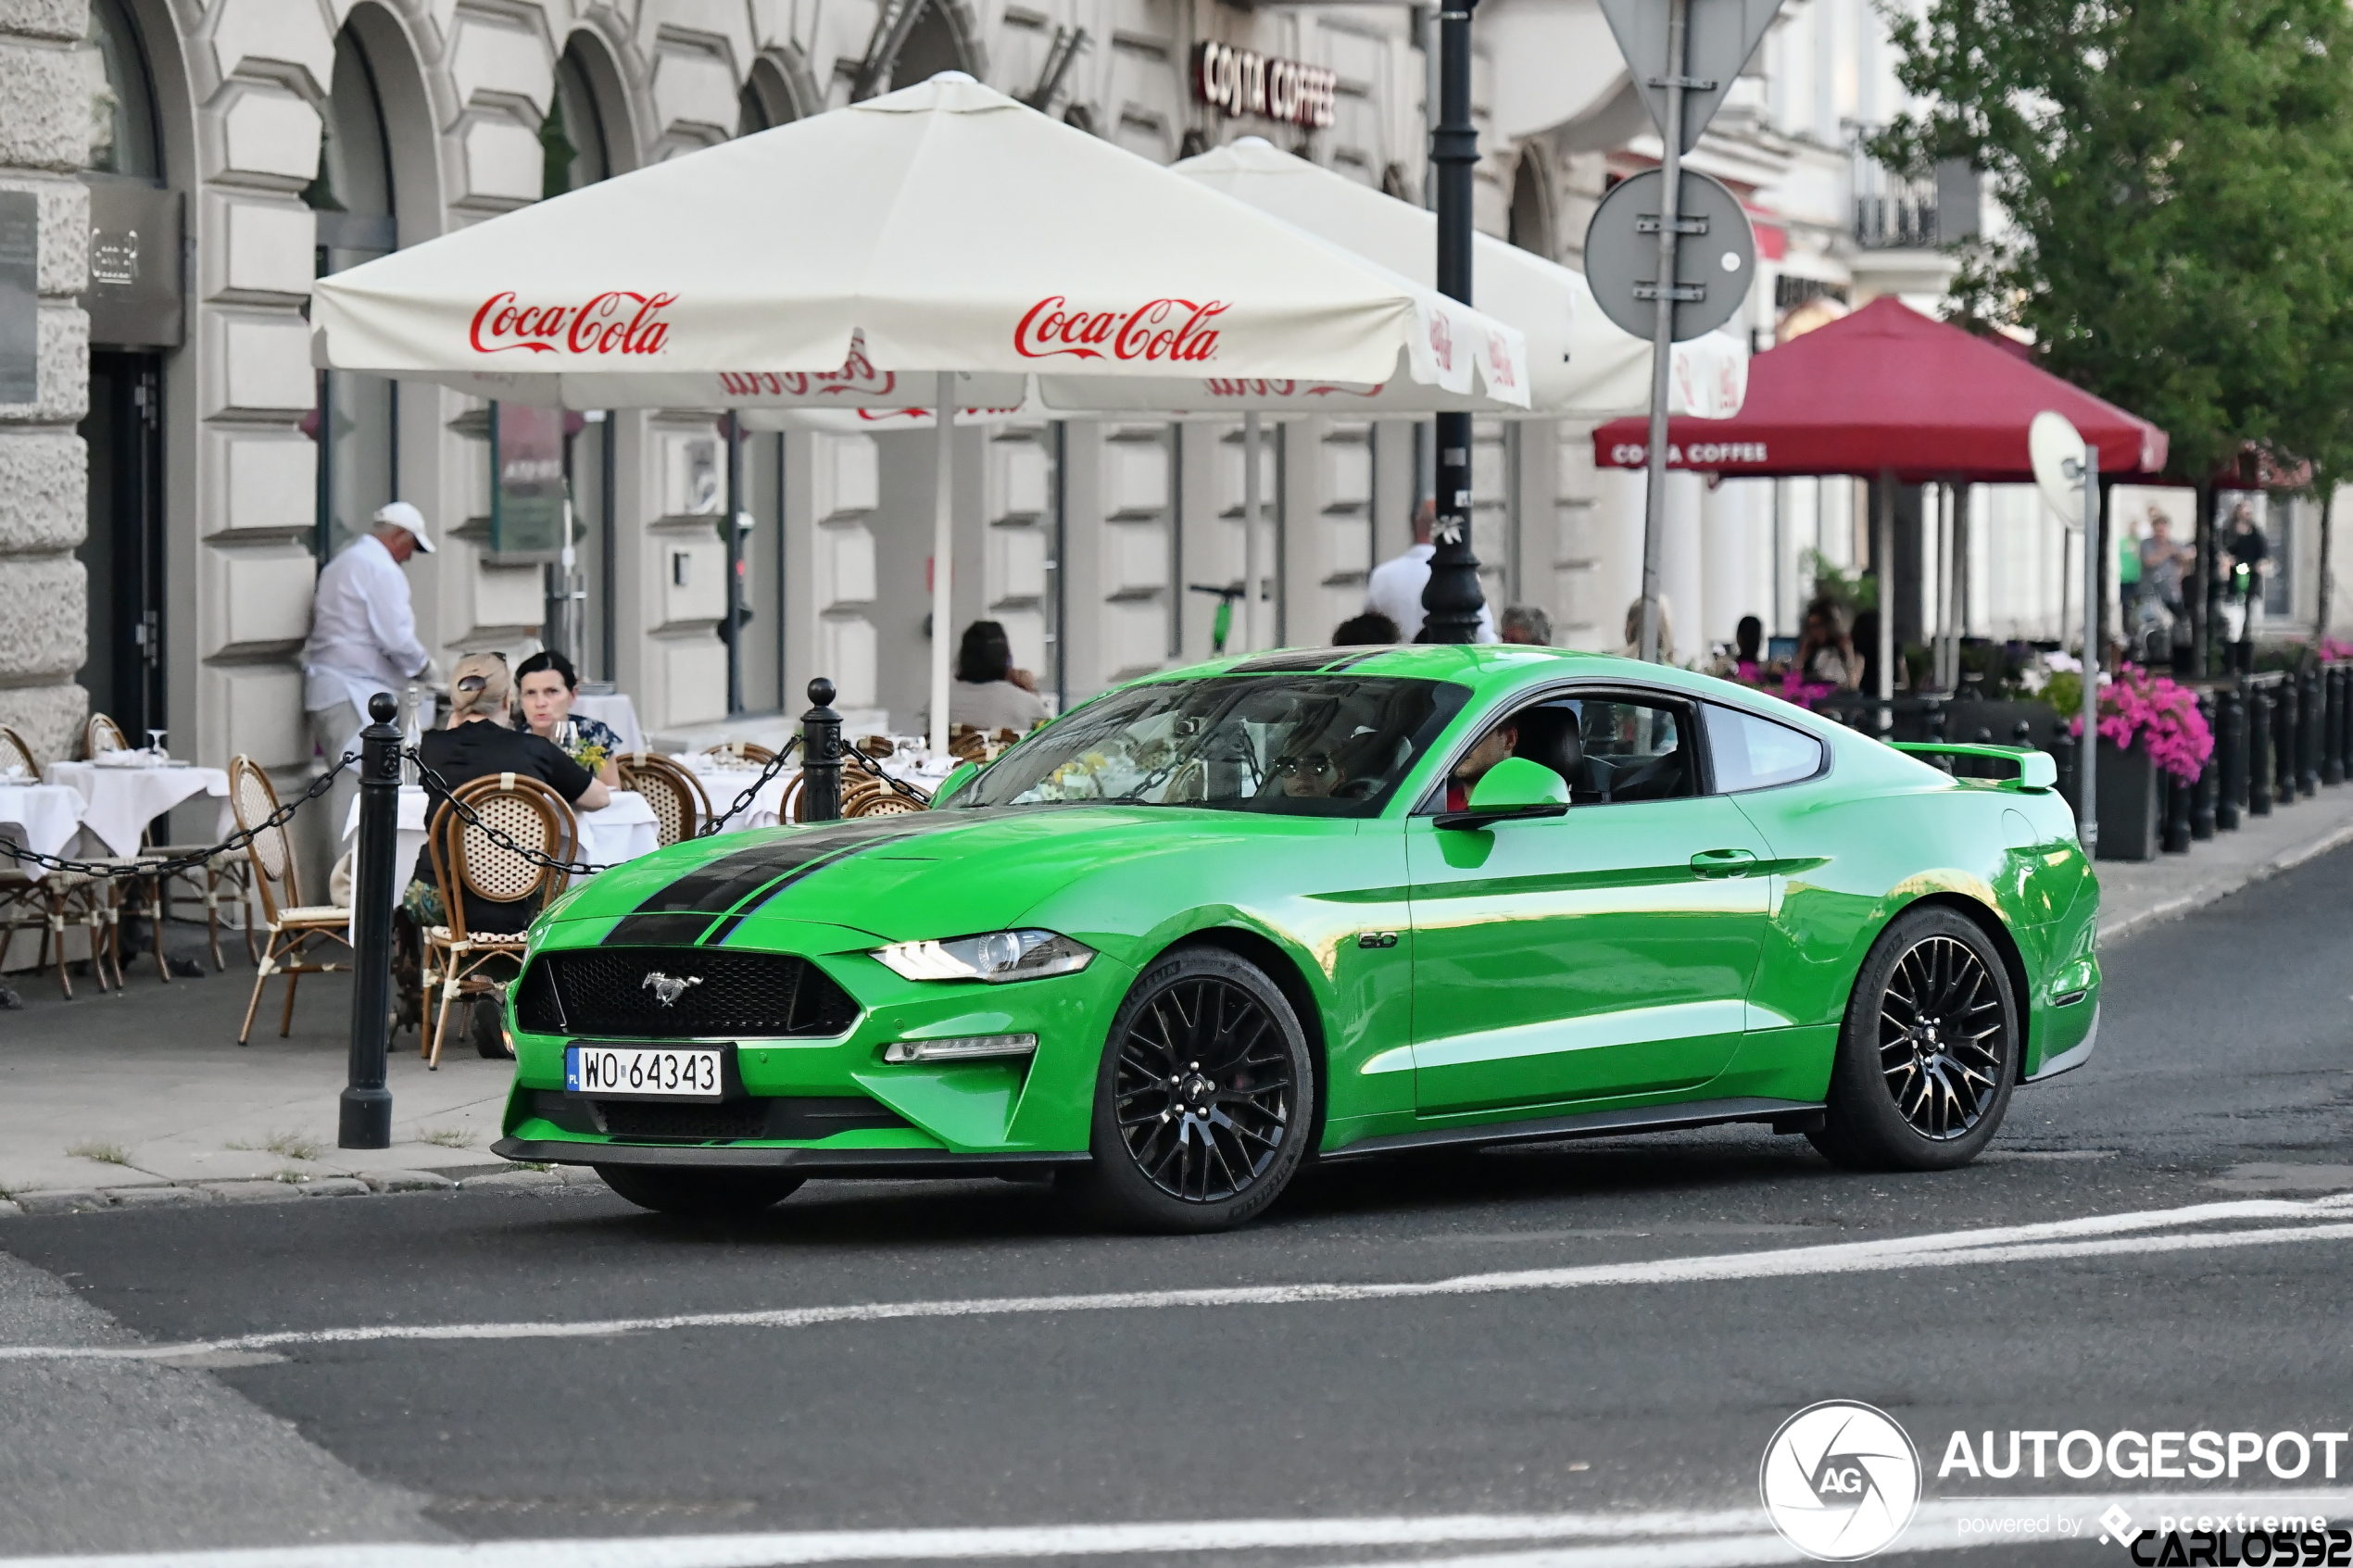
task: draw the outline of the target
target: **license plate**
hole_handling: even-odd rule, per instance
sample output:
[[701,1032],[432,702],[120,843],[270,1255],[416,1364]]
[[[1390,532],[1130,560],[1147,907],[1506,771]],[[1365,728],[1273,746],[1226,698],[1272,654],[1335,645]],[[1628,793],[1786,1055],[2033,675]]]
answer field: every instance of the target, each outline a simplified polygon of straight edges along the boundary
[[576,1045],[566,1047],[565,1073],[567,1092],[612,1098],[643,1098],[718,1099],[723,1096],[722,1051],[712,1048],[634,1047]]

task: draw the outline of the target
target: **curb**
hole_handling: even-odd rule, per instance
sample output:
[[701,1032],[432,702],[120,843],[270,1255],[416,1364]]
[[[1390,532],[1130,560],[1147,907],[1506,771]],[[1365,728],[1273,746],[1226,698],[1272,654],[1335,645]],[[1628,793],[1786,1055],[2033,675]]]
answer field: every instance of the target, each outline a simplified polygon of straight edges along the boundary
[[340,1198],[481,1190],[488,1192],[545,1192],[569,1189],[598,1190],[598,1184],[571,1179],[554,1170],[541,1171],[522,1165],[456,1178],[434,1172],[391,1170],[291,1182],[268,1178],[89,1189],[58,1189],[18,1192],[0,1198],[0,1220],[20,1217],[224,1203],[285,1202],[312,1198]]
[[2160,922],[2179,918],[2246,888],[2285,872],[2315,858],[2353,842],[2353,823],[2347,823],[2313,841],[2255,866],[2242,875],[2196,885],[2159,904],[2100,927],[2095,939],[2102,947]]

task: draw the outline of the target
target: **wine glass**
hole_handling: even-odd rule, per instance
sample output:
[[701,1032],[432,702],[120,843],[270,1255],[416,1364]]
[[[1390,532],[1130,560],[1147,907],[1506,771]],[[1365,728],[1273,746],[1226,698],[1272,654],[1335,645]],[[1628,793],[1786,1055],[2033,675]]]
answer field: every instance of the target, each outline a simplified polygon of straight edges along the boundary
[[158,761],[166,759],[168,755],[165,749],[166,729],[149,726],[145,732],[147,737],[149,753]]

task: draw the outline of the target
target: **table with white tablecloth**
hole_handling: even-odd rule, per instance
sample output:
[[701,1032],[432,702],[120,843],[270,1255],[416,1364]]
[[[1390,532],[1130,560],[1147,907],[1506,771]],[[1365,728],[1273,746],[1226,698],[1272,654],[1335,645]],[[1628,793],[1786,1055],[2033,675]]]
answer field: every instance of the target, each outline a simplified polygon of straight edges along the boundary
[[[604,809],[575,811],[583,840],[579,853],[568,858],[603,868],[649,853],[659,847],[659,825],[649,804],[635,791],[612,791],[610,802]],[[427,838],[426,792],[422,785],[407,784],[399,792],[394,884],[396,903],[408,884]],[[343,832],[346,844],[357,838],[360,800],[353,799]]]
[[[761,767],[724,762],[711,753],[696,753],[672,759],[696,776],[716,814],[728,812],[743,791],[761,778]],[[799,771],[797,759],[759,789],[749,805],[727,822],[727,832],[778,826],[783,797]],[[903,753],[883,760],[879,767],[889,776],[931,794],[958,763],[953,758],[941,764],[927,759]],[[843,788],[850,789],[862,771],[856,763],[845,763]]]
[[[68,785],[28,783],[0,782],[0,838],[49,856],[65,854],[81,828],[85,802],[81,793]],[[37,881],[45,869],[37,863],[0,856],[0,870],[18,869]]]
[[109,756],[143,757],[142,762],[118,764],[91,760],[49,762],[43,767],[44,782],[74,789],[84,801],[81,825],[94,852],[121,857],[138,853],[143,834],[151,821],[202,794],[218,799],[213,841],[225,840],[235,829],[226,771],[144,759],[145,754],[125,752]]

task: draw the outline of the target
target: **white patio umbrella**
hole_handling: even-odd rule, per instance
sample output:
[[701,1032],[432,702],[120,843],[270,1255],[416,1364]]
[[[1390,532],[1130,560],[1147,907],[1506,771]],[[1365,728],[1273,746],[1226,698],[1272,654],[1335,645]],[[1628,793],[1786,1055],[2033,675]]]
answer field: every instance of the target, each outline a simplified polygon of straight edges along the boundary
[[930,726],[934,746],[945,749],[949,689],[949,434],[957,407],[1005,404],[1011,379],[1046,369],[1086,379],[1202,375],[1370,383],[1392,379],[1525,401],[1525,345],[1518,332],[951,71],[923,84],[596,183],[318,281],[313,287],[314,359],[323,367],[441,382],[471,393],[590,407],[901,406],[920,399],[939,408]]

